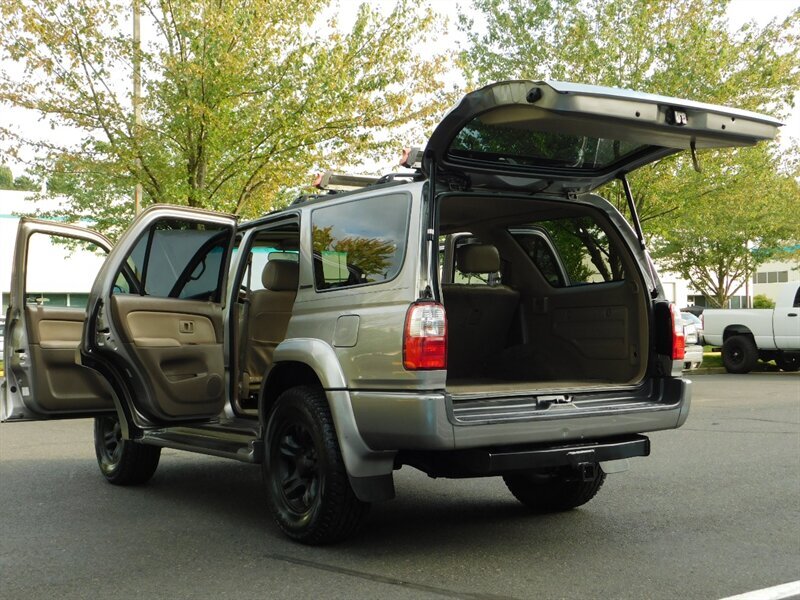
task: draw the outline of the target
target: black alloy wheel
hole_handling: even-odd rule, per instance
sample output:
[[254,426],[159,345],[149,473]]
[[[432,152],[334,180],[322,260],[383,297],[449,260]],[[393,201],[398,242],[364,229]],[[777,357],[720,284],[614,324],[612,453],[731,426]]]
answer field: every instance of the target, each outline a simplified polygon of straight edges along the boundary
[[108,482],[117,485],[137,485],[147,482],[153,475],[158,465],[160,458],[161,448],[123,439],[121,426],[117,417],[104,416],[95,418],[94,431],[94,442],[97,460],[100,470]]
[[314,507],[324,482],[320,472],[316,445],[308,428],[299,420],[283,422],[283,426],[276,436],[277,451],[272,454],[271,468],[280,485],[280,492],[283,502],[297,517],[302,518],[310,513]]
[[748,373],[755,367],[758,360],[758,350],[752,337],[747,335],[740,334],[729,337],[724,343],[722,350],[722,356],[723,364],[727,371],[731,373],[742,374]]
[[797,372],[800,368],[800,354],[794,354],[792,355],[784,355],[777,359],[776,358],[776,363],[779,368],[784,371],[789,372]]
[[101,462],[101,469],[103,465],[110,466],[119,464],[123,449],[121,427],[118,419],[111,417],[99,417],[97,426],[100,430],[101,444],[99,452],[103,457],[98,457]]
[[262,466],[269,508],[280,529],[289,537],[304,544],[317,545],[337,542],[353,535],[359,528],[369,510],[369,504],[358,499],[353,491],[345,468],[327,399],[321,387],[299,386],[286,391],[277,399],[264,434],[265,457]]

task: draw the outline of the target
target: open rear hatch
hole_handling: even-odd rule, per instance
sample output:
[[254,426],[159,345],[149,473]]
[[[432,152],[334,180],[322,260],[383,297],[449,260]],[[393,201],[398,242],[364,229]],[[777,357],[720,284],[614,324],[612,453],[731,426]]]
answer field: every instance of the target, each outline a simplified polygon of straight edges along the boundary
[[559,82],[506,81],[493,84],[467,94],[444,118],[431,135],[423,156],[423,171],[440,181],[464,180],[466,189],[479,188],[580,193],[592,190],[641,166],[682,150],[752,145],[775,137],[780,122],[768,116],[731,108],[621,89]]
[[[422,169],[436,184],[436,215],[442,255],[442,298],[448,318],[448,390],[466,420],[494,409],[515,414],[523,407],[546,406],[552,412],[575,410],[575,402],[593,410],[631,400],[633,392],[608,394],[611,389],[640,388],[641,402],[653,397],[652,382],[642,387],[653,346],[652,302],[648,260],[637,222],[638,246],[618,212],[600,199],[580,196],[641,166],[680,151],[747,145],[774,138],[780,123],[771,117],[735,109],[620,89],[555,82],[510,81],[497,83],[467,94],[436,127],[423,154]],[[481,246],[470,251],[458,247],[458,239]]]

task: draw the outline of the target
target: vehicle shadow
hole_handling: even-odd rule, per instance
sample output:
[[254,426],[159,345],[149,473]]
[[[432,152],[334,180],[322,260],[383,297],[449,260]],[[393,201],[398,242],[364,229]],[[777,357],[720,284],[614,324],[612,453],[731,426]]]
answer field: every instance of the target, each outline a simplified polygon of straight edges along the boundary
[[[508,494],[499,478],[466,481],[430,480],[421,474],[403,475],[396,500],[374,504],[362,530],[352,539],[330,547],[308,548],[295,544],[283,536],[269,515],[259,467],[230,461],[174,452],[165,454],[153,479],[146,485],[131,487],[111,486],[104,481],[93,462],[74,459],[14,460],[3,464],[3,485],[8,494],[0,492],[0,499],[7,495],[48,512],[68,532],[72,523],[92,519],[97,529],[120,527],[120,517],[128,521],[125,533],[127,542],[165,543],[178,532],[187,543],[196,535],[198,545],[210,538],[218,539],[220,545],[207,552],[242,551],[243,546],[263,555],[304,556],[327,564],[356,559],[435,555],[447,550],[480,554],[481,549],[504,543],[522,544],[543,543],[548,539],[558,540],[580,529],[582,536],[604,528],[592,513],[580,510],[558,515],[533,515]],[[51,506],[51,486],[71,499]],[[39,481],[49,481],[46,488],[23,481],[34,471]],[[104,511],[86,515],[86,507],[102,504]],[[144,530],[136,529],[143,518],[153,519]]]

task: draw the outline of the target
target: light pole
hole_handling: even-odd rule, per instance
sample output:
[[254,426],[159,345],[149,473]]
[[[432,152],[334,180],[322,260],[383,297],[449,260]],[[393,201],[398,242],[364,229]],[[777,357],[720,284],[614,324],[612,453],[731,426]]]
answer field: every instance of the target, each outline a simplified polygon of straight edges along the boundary
[[[133,0],[133,98],[134,120],[134,129],[133,133],[138,153],[138,139],[141,122],[141,63],[140,48],[141,44],[140,39],[140,0]],[[142,190],[141,184],[137,182],[134,191],[134,205],[135,215],[139,214],[141,210]],[[137,173],[141,168],[141,159],[136,157]]]

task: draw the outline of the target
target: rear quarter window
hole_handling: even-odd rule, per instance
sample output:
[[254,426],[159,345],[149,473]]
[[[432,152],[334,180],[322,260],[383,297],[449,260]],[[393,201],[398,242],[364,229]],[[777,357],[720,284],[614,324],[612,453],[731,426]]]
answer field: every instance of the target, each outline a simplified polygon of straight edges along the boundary
[[311,216],[313,247],[315,287],[318,291],[381,283],[394,279],[402,268],[407,244],[411,199],[408,194],[391,194],[355,200],[346,203],[315,209]]

